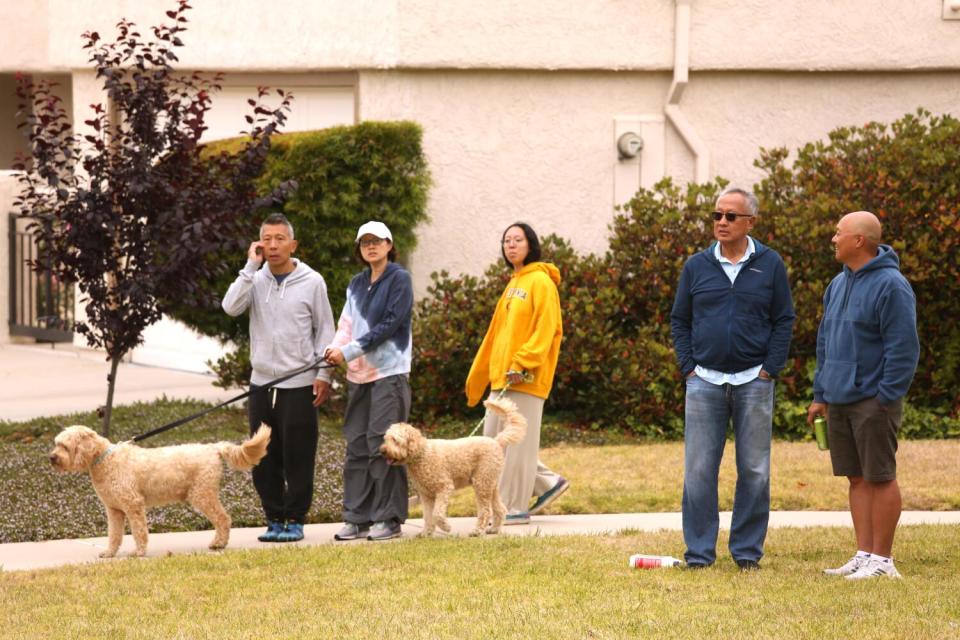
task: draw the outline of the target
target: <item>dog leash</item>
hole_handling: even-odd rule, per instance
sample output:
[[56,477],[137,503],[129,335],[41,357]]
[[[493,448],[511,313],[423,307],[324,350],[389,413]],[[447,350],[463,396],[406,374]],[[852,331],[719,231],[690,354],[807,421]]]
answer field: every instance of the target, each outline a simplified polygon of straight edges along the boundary
[[[508,375],[515,373],[521,373],[522,377],[521,382],[526,383],[532,383],[534,379],[533,374],[527,371],[521,372],[507,371]],[[468,437],[472,437],[485,422],[486,416],[484,416],[467,436]],[[495,400],[500,400],[512,384],[508,381],[496,397]]]
[[150,437],[154,436],[199,418],[218,409],[243,399],[255,392],[269,389],[275,385],[308,371],[315,369],[331,368],[337,366],[332,364],[320,364],[326,361],[321,358],[311,364],[286,375],[259,386],[251,385],[249,390],[230,399],[191,415],[174,421],[145,433],[133,437],[127,442],[138,442]]
[[[474,428],[468,435],[467,437],[472,437],[485,422],[486,416],[483,416],[478,423]],[[511,385],[508,382],[500,391],[494,400],[500,400]]]

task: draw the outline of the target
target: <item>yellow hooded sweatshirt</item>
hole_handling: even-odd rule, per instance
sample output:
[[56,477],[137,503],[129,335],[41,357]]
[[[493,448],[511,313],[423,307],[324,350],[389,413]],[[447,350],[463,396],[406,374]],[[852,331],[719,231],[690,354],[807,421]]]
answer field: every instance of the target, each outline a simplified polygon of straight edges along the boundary
[[465,384],[468,406],[474,406],[480,401],[488,384],[494,389],[502,389],[506,384],[506,371],[531,372],[534,381],[512,385],[510,389],[546,399],[552,387],[562,335],[562,319],[557,285],[561,279],[559,271],[552,263],[534,262],[526,265],[512,277],[500,298],[486,334],[473,362]]

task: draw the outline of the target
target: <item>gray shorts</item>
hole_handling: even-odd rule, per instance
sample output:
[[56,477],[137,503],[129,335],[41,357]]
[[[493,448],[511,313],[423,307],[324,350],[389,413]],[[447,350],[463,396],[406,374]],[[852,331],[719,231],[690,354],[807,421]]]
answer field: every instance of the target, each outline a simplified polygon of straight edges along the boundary
[[847,405],[829,404],[827,413],[830,453],[834,476],[862,477],[869,482],[885,482],[896,479],[896,453],[898,446],[897,435],[902,419],[903,400],[899,399],[890,405],[882,406],[876,398],[871,398]]

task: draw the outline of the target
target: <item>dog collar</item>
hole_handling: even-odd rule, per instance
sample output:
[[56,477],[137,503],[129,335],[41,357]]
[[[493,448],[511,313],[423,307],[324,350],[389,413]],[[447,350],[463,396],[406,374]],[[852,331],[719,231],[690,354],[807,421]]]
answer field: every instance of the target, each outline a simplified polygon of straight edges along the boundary
[[115,449],[115,445],[111,444],[106,450],[97,456],[90,468],[95,467],[112,454]]

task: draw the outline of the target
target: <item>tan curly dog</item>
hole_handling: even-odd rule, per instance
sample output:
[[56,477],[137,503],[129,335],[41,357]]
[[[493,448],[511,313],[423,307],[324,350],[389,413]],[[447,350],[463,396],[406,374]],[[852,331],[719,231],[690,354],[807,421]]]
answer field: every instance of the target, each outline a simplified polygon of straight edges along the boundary
[[57,435],[49,459],[54,468],[62,472],[88,472],[95,490],[106,509],[108,521],[108,547],[100,556],[113,558],[121,544],[125,519],[129,521],[136,548],[131,555],[142,556],[146,553],[148,534],[146,508],[174,502],[186,502],[209,519],[215,529],[215,535],[208,548],[221,550],[228,544],[231,519],[220,502],[219,495],[223,459],[234,469],[250,470],[265,456],[272,429],[262,424],[256,433],[240,445],[224,442],[212,444],[190,444],[146,449],[129,443],[114,444],[86,426],[70,426]]
[[421,535],[432,536],[437,528],[448,533],[451,528],[446,517],[449,500],[454,490],[470,485],[474,488],[477,506],[477,524],[471,535],[483,535],[487,532],[499,533],[506,511],[499,494],[498,483],[503,468],[505,448],[522,440],[526,431],[526,421],[512,401],[504,399],[484,401],[485,406],[501,416],[506,426],[495,438],[478,436],[449,440],[428,439],[417,429],[406,423],[394,423],[386,433],[380,451],[390,464],[405,464],[423,507],[425,527]]

